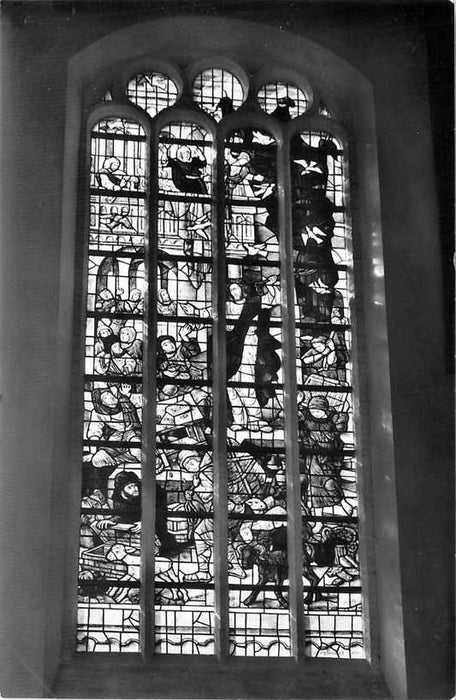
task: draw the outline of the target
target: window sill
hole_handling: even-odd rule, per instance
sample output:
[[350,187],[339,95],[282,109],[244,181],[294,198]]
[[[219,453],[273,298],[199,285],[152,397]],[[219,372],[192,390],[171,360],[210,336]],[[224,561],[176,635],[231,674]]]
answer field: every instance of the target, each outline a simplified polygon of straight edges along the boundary
[[389,698],[391,695],[380,674],[365,660],[309,659],[299,667],[292,659],[261,659],[231,658],[223,662],[210,657],[177,656],[157,657],[145,662],[139,654],[94,654],[78,654],[71,661],[61,664],[54,683],[53,696],[70,698],[232,698],[341,698]]

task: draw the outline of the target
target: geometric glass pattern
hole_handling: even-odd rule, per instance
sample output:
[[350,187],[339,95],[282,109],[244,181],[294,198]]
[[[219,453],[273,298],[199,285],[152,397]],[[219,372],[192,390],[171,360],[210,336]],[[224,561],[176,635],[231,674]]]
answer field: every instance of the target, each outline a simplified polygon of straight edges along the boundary
[[[77,647],[79,651],[139,652],[152,644],[153,653],[258,657],[308,657],[363,658],[363,644],[355,445],[351,319],[352,285],[351,229],[346,204],[348,183],[344,145],[329,132],[308,127],[291,134],[286,190],[284,186],[283,138],[276,140],[258,121],[258,107],[243,105],[244,116],[237,126],[235,113],[248,94],[237,78],[226,70],[211,68],[200,73],[191,85],[184,82],[185,119],[176,106],[158,126],[154,117],[177,101],[177,85],[163,73],[140,74],[130,80],[124,94],[148,115],[150,136],[139,122],[114,114],[97,122],[91,133],[89,207],[86,266],[84,404]],[[293,118],[305,112],[310,102],[303,92],[289,83],[270,83],[259,90],[257,100],[275,122],[274,132],[285,136]],[[154,498],[153,543],[140,534]],[[290,538],[300,524],[299,544],[291,540],[294,564],[289,563]],[[212,128],[201,109],[213,116]]]

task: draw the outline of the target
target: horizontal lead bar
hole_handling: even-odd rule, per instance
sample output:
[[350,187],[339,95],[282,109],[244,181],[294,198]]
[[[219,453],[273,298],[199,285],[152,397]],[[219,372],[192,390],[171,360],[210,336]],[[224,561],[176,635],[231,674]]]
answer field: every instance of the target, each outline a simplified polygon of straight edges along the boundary
[[[259,199],[248,199],[234,198],[230,198],[226,200],[228,205],[235,206],[250,206],[261,207],[263,200]],[[345,212],[345,208],[342,206],[334,206],[333,211],[335,213]],[[263,204],[263,208],[265,208]]]
[[194,145],[199,146],[212,147],[212,140],[207,141],[202,139],[192,139],[180,137],[170,136],[166,136],[161,132],[159,135],[159,143],[174,144]]
[[[309,585],[303,585],[303,590],[306,591],[334,593],[360,593],[362,589],[358,586],[349,587],[324,585],[313,587]],[[160,588],[179,589],[181,588],[206,589],[210,590],[212,587],[211,582],[165,582],[158,580],[155,585]],[[240,584],[230,583],[229,590],[248,591],[252,591],[258,589],[258,584]],[[287,592],[289,588],[287,584],[278,585],[272,582],[267,582],[273,584],[273,586],[263,585],[260,591],[265,591],[278,590]],[[259,612],[258,608],[252,608],[252,611]],[[277,613],[277,608],[273,610]]]
[[140,588],[140,580],[127,581],[119,579],[104,579],[91,580],[79,579],[78,581],[79,585],[89,588],[94,588],[99,586],[100,584],[122,588]]
[[317,322],[296,322],[294,326],[298,329],[305,329],[328,330],[346,330],[351,329],[351,324],[338,324],[322,322],[315,321]]
[[[196,581],[180,582],[165,581],[155,579],[155,588],[182,589],[213,590],[214,586],[213,582]],[[101,584],[111,587],[128,588],[139,588],[140,581],[123,581],[119,579],[100,579],[94,581],[79,579],[79,584],[87,588],[93,588],[97,587]],[[360,586],[347,587],[341,586],[317,586],[303,585],[303,591],[335,593],[361,593],[362,590]],[[230,590],[247,591],[257,590],[258,584],[239,584],[229,583]],[[286,592],[290,589],[288,585],[280,585],[274,584],[273,590],[278,590]],[[273,588],[266,585],[261,588],[262,591],[269,591]],[[259,611],[254,608],[253,610]]]
[[352,393],[353,390],[351,386],[337,385],[321,384],[323,385],[309,384],[298,384],[297,387],[299,390],[308,391],[324,391],[338,393]]
[[[121,258],[136,259],[144,259],[144,250],[139,246],[137,251],[133,251],[115,250],[102,250],[98,248],[89,248],[89,256],[109,257],[114,258],[123,259]],[[116,244],[111,242],[107,245],[114,245]],[[104,235],[105,232],[100,233],[97,235]]]
[[133,441],[113,440],[111,441],[107,440],[103,440],[83,439],[83,446],[108,447],[121,447],[137,449],[141,449],[141,441]]
[[85,374],[85,381],[96,382],[110,383],[119,384],[129,383],[134,384],[142,384],[144,380],[142,375],[135,375],[131,374],[125,375],[114,374],[116,375],[106,374]]
[[90,190],[90,195],[98,196],[113,197],[117,198],[119,197],[123,198],[140,199],[145,199],[146,195],[144,191],[130,190],[124,190],[120,189],[116,190],[112,190],[103,188],[91,187]]
[[[141,449],[141,442],[137,441],[107,440],[101,440],[83,439],[83,446],[106,447],[122,447],[136,449]],[[311,450],[300,445],[300,455],[319,455],[343,457],[351,457],[355,454],[354,450],[350,448],[337,450],[325,450],[322,448]],[[175,450],[176,448],[185,449],[185,448],[197,451],[213,451],[210,447],[195,444],[181,443],[161,443],[157,441],[156,445],[158,449],[164,449]],[[282,448],[277,446],[265,447],[258,446],[253,443],[254,451],[259,453],[263,451],[268,454],[282,454]],[[247,447],[242,445],[228,446],[228,451],[234,454],[239,452],[253,456],[249,451]]]
[[129,312],[109,312],[96,310],[94,311],[87,311],[87,318],[93,318],[97,320],[104,318],[123,320],[137,320],[144,321],[144,316],[143,312],[137,314]]
[[[174,315],[170,315],[157,313],[157,320],[162,321],[176,322],[187,323],[193,323],[197,324],[211,326],[213,323],[213,319],[209,317],[192,316]],[[188,359],[191,360],[191,357]]]
[[211,205],[212,203],[212,199],[210,195],[203,195],[193,194],[191,197],[190,194],[182,195],[161,191],[159,193],[159,202],[163,201],[172,202],[183,202],[189,204],[195,202]]
[[[350,516],[339,516],[335,515],[325,516],[301,515],[302,522],[320,522],[330,524],[344,523],[349,524],[357,524],[359,521],[358,517]],[[270,514],[246,513],[239,514],[233,513],[233,514],[228,513],[228,520],[263,521],[286,521],[286,516]],[[196,511],[194,512],[166,510],[166,515],[172,517],[178,517],[184,519],[202,518],[207,519],[212,519],[214,514],[213,511]],[[108,516],[115,515],[116,511],[111,508],[104,508],[87,507],[83,506],[80,510],[80,514],[95,515],[104,515]]]
[[146,140],[145,135],[133,134],[113,133],[101,132],[97,130],[93,130],[91,134],[92,137],[95,137],[100,140],[109,140],[130,141],[145,142]]
[[[157,261],[171,261],[188,262],[203,263],[212,264],[213,260],[212,257],[202,255],[198,256],[193,254],[192,255],[176,254],[176,255],[162,251],[158,250]],[[161,239],[159,237],[158,245],[160,246]]]

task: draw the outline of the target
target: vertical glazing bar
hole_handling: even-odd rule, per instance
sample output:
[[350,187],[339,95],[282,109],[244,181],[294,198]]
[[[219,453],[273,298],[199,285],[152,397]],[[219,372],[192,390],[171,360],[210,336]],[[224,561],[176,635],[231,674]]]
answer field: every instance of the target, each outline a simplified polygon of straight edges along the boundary
[[218,658],[228,657],[228,558],[227,474],[226,415],[226,399],[225,395],[226,373],[226,333],[225,308],[226,266],[224,236],[224,221],[225,215],[223,155],[224,151],[224,140],[219,135],[217,139],[217,155],[215,163],[216,190],[214,200],[213,252],[214,268],[213,293],[214,322],[213,339],[213,445],[214,471],[214,567],[215,589],[215,647]]
[[278,148],[277,165],[278,177],[279,227],[281,238],[281,274],[283,337],[283,362],[285,429],[286,470],[287,477],[288,547],[289,604],[291,632],[292,654],[297,662],[305,658],[302,570],[302,536],[300,490],[298,427],[296,408],[297,402],[296,365],[295,350],[295,330],[292,237],[291,208],[291,182],[289,168],[288,148],[282,144]]
[[148,143],[149,153],[149,183],[147,207],[148,217],[146,224],[147,235],[145,237],[145,271],[147,283],[147,296],[145,300],[145,348],[143,378],[143,393],[144,397],[142,449],[142,509],[141,562],[141,649],[144,657],[151,657],[154,652],[155,627],[154,623],[155,573],[154,551],[156,504],[155,464],[156,403],[156,371],[155,367],[156,347],[156,296],[158,194],[157,167],[157,146],[155,133]]

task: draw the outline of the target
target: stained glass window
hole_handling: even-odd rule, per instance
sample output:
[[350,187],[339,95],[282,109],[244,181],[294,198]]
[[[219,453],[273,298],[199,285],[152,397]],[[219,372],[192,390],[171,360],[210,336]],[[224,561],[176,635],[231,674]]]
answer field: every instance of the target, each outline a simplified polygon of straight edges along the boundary
[[[91,133],[89,206],[87,236],[84,410],[78,604],[78,651],[139,651],[152,642],[154,654],[223,655],[251,657],[363,657],[355,446],[351,320],[352,270],[350,222],[346,206],[347,160],[342,141],[331,131],[304,125],[311,96],[291,83],[268,83],[256,93],[259,106],[271,116],[280,140],[258,124],[258,105],[244,106],[242,121],[222,132],[225,117],[232,119],[246,98],[246,86],[230,71],[209,67],[183,88],[184,113],[175,103],[180,95],[176,82],[160,71],[140,74],[128,81],[124,95],[144,113],[144,126],[122,116],[122,104],[110,99],[110,116],[97,122]],[[155,511],[154,534],[144,537],[141,516]],[[289,562],[290,543],[301,559],[298,568]],[[154,118],[167,107],[168,121]]]

